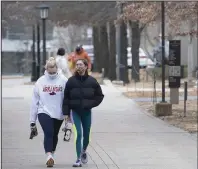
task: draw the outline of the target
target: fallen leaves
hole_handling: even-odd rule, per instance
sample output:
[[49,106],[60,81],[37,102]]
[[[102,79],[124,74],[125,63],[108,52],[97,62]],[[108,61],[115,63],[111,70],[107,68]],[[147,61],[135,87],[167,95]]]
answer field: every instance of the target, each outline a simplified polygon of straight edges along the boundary
[[[178,105],[172,105],[172,115],[170,116],[159,117],[160,119],[165,121],[170,124],[174,126],[182,129],[191,133],[197,132],[197,115],[198,117],[197,110],[197,100],[190,100],[186,102],[188,103],[187,104],[186,117],[184,117],[184,102],[182,101],[180,101]],[[153,115],[154,113],[154,105],[150,102],[137,102],[139,106],[146,110],[149,113]]]

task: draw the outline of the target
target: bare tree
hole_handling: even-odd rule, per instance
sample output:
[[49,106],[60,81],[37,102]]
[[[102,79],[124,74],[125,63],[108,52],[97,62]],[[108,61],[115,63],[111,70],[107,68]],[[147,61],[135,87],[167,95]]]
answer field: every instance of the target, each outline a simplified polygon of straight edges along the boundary
[[108,22],[108,29],[109,41],[108,39],[109,45],[109,73],[108,71],[109,75],[108,76],[111,81],[116,80],[116,56],[115,58],[116,54],[116,29],[114,23],[115,22],[110,21],[112,22]]
[[101,72],[102,68],[102,66],[100,60],[101,55],[100,51],[100,47],[99,32],[99,27],[97,25],[93,25],[92,30],[93,38],[94,54],[94,70],[92,71],[97,72]]
[[[159,20],[161,15],[161,7],[160,2],[127,2],[129,3],[125,3],[124,13],[120,17],[126,21],[127,23],[129,20],[131,26],[133,37],[135,36],[134,42],[135,40],[137,43],[137,45],[135,45],[135,41],[133,44],[133,38],[132,41],[133,45],[136,47],[132,46],[132,54],[134,55],[132,61],[138,60],[138,52],[140,41],[140,36],[142,31],[147,25]],[[183,22],[191,23],[189,32],[192,32],[192,28],[196,25],[192,25],[192,23],[197,23],[197,6],[198,2],[166,2],[165,4],[166,24],[170,25],[169,26],[167,33],[168,32],[169,39],[172,39],[177,33],[180,29]],[[138,68],[136,63],[134,66],[136,69],[138,75]],[[134,73],[132,70],[132,77]]]
[[[67,27],[68,25],[72,38],[71,36],[71,41],[72,41],[78,36],[76,33],[69,25],[75,25],[76,29],[78,26],[87,25],[91,26],[94,25],[105,25],[109,21],[114,21],[116,18],[116,13],[115,2],[95,2],[75,1],[63,1],[58,3],[56,2],[47,2],[50,8],[49,14],[49,18],[48,19],[57,26]],[[9,17],[14,16],[16,20],[22,20],[25,25],[32,24],[36,23],[39,19],[39,15],[38,11],[35,7],[39,6],[42,2],[38,2],[34,1],[36,2],[15,2],[11,3],[13,8],[15,5],[15,9]],[[4,12],[4,16],[8,16],[5,14],[10,12],[10,8],[6,8],[6,11]],[[103,48],[104,52],[107,56],[109,52],[107,48]],[[100,34],[105,37],[100,37],[103,39],[107,39],[107,34]],[[62,35],[61,34],[62,43],[65,43],[65,41]],[[3,5],[8,6],[9,2],[7,5],[6,3]],[[96,50],[100,48],[98,48],[94,46]],[[72,47],[74,42],[73,41],[71,45]],[[106,68],[107,70],[109,65],[107,65]],[[104,56],[106,55],[102,55],[100,56]],[[99,50],[98,53],[100,52]],[[108,47],[108,43],[107,46]]]

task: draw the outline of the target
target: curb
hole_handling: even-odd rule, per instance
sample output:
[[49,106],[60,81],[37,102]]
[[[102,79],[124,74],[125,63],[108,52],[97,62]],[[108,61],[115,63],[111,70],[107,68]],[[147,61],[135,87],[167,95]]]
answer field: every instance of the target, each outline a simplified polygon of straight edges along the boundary
[[183,130],[180,128],[174,126],[159,118],[151,114],[137,104],[136,101],[123,95],[122,92],[123,91],[121,91],[115,87],[109,79],[104,79],[103,81],[106,86],[111,87],[113,88],[127,99],[129,99],[133,105],[137,106],[142,113],[149,117],[158,121],[158,122],[165,123],[163,124],[170,126],[168,127],[173,127],[177,129],[179,132],[187,134],[190,138],[196,141],[196,137],[195,139],[196,136],[194,136],[190,133],[184,130]]
[[23,79],[25,77],[21,76],[2,76],[2,79]]
[[22,85],[35,85],[36,82],[26,82]]
[[112,83],[109,79],[103,79],[104,86],[105,85],[109,87],[113,88],[118,91],[120,92]]
[[189,138],[195,141],[197,141],[197,139],[196,135],[194,135],[191,133],[180,128],[173,125],[172,125],[164,120],[157,117],[148,112],[143,108],[141,107],[137,104],[136,103],[135,101],[131,100],[133,105],[134,104],[140,109],[142,113],[146,115],[150,118],[162,123],[165,125],[169,126],[167,127],[172,127],[176,129],[177,131],[178,129],[178,132],[186,134],[190,137]]
[[107,86],[109,88],[114,90],[111,91],[116,92],[120,92],[118,93],[123,94],[121,92],[117,90],[117,89],[112,83],[109,79],[103,79],[103,85]]
[[117,92],[118,92],[125,97],[122,93],[122,91],[121,91],[113,85],[113,83],[108,79],[104,79],[103,81],[104,85],[105,85],[112,88]]

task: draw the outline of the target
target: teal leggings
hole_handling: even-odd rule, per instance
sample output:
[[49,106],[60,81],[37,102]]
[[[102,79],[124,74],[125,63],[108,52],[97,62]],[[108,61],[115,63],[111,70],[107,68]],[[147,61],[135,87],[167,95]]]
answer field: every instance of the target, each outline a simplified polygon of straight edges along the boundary
[[[91,111],[81,112],[82,113],[77,113],[73,111],[72,114],[72,118],[74,126],[73,125],[75,135],[76,149],[77,157],[79,160],[82,149],[83,147],[83,150],[86,150],[88,146],[90,138],[91,122]],[[82,143],[82,130],[83,128],[83,146]],[[82,124],[82,127],[81,126]]]

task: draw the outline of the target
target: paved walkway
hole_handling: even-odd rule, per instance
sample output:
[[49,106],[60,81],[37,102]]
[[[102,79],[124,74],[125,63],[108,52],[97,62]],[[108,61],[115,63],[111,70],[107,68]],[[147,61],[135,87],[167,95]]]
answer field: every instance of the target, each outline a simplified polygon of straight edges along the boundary
[[[130,91],[130,92],[141,91],[149,92],[152,91],[150,92],[157,91],[155,92],[160,92],[163,90],[160,88],[156,88],[154,91],[154,88],[148,87],[139,86],[135,87],[128,87],[119,85],[115,85],[118,90],[123,92]],[[191,91],[195,91],[197,90],[197,86],[193,86],[195,87],[188,88],[189,93]],[[166,92],[170,92],[170,88],[168,86],[165,90]],[[184,88],[179,88],[179,92],[184,92]]]
[[[144,112],[132,101],[121,95],[115,88],[108,86],[102,86],[105,96],[104,102],[97,108],[93,109],[93,119],[92,140],[88,150],[89,154],[89,163],[82,168],[91,169],[150,169],[197,169],[197,140],[189,134],[181,130],[167,124],[165,122],[155,118]],[[2,169],[40,169],[45,168],[45,156],[43,152],[43,136],[39,123],[38,125],[39,135],[33,140],[29,140],[29,109],[31,98],[31,94],[32,86],[25,85],[21,85],[22,80],[3,80],[2,101],[3,106],[2,109],[2,128]],[[63,141],[63,133],[61,132],[59,136],[59,142],[56,157],[56,165],[54,168],[70,168],[75,159],[75,149],[73,140],[68,143]]]
[[[151,96],[150,98],[148,97],[133,98],[134,101],[143,102],[149,102],[153,101],[154,97]],[[197,100],[198,97],[196,96],[188,96],[188,100]],[[161,97],[157,97],[155,98],[157,101],[161,101],[163,99]],[[184,96],[182,97],[183,96],[179,96],[179,100],[182,101],[184,101]],[[170,101],[170,97],[165,97],[166,102],[167,101]]]

